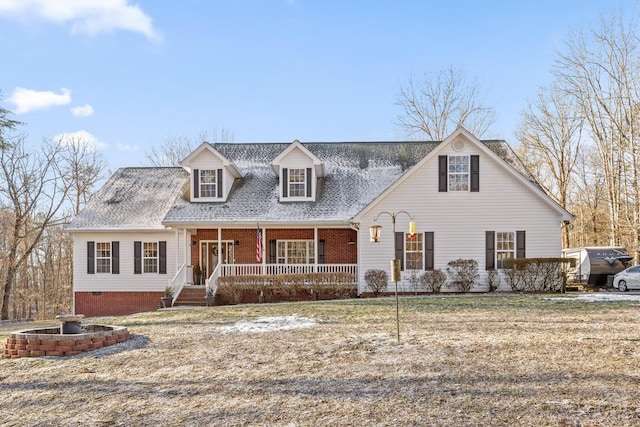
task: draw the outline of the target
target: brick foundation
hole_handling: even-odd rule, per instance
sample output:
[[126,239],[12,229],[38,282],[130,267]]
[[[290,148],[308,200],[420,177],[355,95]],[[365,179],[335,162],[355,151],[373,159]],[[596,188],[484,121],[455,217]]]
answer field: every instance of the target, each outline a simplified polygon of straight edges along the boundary
[[2,358],[11,359],[23,357],[64,356],[71,356],[127,341],[130,335],[126,327],[98,325],[82,325],[87,333],[68,335],[60,335],[60,328],[53,328],[16,332],[12,333],[6,342]]
[[84,315],[88,317],[125,315],[142,312],[157,310],[164,292],[75,292],[75,313]]

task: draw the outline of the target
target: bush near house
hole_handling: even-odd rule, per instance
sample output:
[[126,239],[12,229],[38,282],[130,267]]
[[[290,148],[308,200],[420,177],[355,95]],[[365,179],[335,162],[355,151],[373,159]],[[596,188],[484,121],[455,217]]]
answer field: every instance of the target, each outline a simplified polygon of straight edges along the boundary
[[566,279],[565,270],[565,266],[574,264],[576,259],[570,258],[520,258],[504,260],[504,273],[505,279],[511,287],[513,291],[522,292],[561,292]]
[[458,259],[448,263],[447,271],[452,285],[456,287],[463,292],[469,292],[474,285],[479,276],[478,269],[478,261],[471,259]]
[[438,269],[434,269],[434,270],[423,273],[420,278],[425,287],[432,293],[440,293],[442,287],[447,280],[447,276],[442,270]]
[[488,292],[495,292],[499,287],[501,283],[501,276],[498,270],[493,269],[488,271],[487,276],[487,280]]
[[385,291],[387,287],[389,281],[387,272],[383,270],[379,269],[371,269],[366,272],[364,277],[367,284],[377,298],[380,293]]
[[237,303],[296,301],[328,299],[337,299],[354,297],[358,294],[355,275],[348,273],[310,273],[308,274],[259,275],[226,276],[217,279],[217,304],[239,304]]

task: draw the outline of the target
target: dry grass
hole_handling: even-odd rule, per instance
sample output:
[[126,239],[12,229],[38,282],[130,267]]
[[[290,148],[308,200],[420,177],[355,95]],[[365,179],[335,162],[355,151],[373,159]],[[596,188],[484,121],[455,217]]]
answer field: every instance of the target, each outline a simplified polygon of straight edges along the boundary
[[[401,343],[395,341],[395,302],[391,299],[219,307],[150,313],[99,320],[103,323],[126,325],[134,336],[129,342],[71,358],[30,358],[0,361],[0,424],[11,426],[38,425],[92,426],[131,425],[207,426],[212,425],[403,425],[482,426],[486,425],[533,426],[626,426],[640,425],[640,355],[640,302],[596,302],[551,300],[541,296],[500,296],[413,298],[401,299]],[[316,327],[260,333],[223,333],[223,327],[265,316],[297,316],[317,319]],[[0,331],[3,342],[9,332],[25,325],[2,325]]]

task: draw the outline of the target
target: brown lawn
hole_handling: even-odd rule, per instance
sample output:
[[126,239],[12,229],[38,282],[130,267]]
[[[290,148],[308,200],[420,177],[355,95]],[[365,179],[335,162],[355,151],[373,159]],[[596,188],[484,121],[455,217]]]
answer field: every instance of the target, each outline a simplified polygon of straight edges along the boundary
[[[0,361],[0,424],[9,426],[54,425],[77,426],[158,426],[260,425],[315,426],[337,425],[530,426],[640,426],[640,301],[588,301],[569,296],[501,295],[406,298],[400,299],[401,341],[397,343],[394,299],[380,299],[232,306],[155,312],[112,318],[86,320],[127,326],[134,337],[126,343],[69,358],[28,358]],[[3,345],[10,331],[36,327],[34,323],[0,325],[0,335]]]

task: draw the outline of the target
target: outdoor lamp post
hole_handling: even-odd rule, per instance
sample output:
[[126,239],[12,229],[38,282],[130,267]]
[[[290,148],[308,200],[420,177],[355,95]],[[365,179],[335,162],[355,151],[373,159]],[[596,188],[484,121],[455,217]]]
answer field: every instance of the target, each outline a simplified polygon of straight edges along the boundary
[[[397,333],[397,341],[400,342],[399,321],[398,283],[401,279],[400,259],[395,259],[395,240],[391,240],[394,242],[394,259],[391,260],[391,279],[395,284],[396,319]],[[381,215],[389,215],[392,221],[393,239],[395,239],[396,225],[396,217],[400,214],[404,214],[408,216],[411,221],[409,225],[409,233],[411,236],[415,236],[415,226],[414,217],[406,211],[391,212],[383,211],[376,215],[373,219],[375,223]],[[380,241],[382,225],[372,225],[369,227],[370,235],[370,242],[377,243]]]

